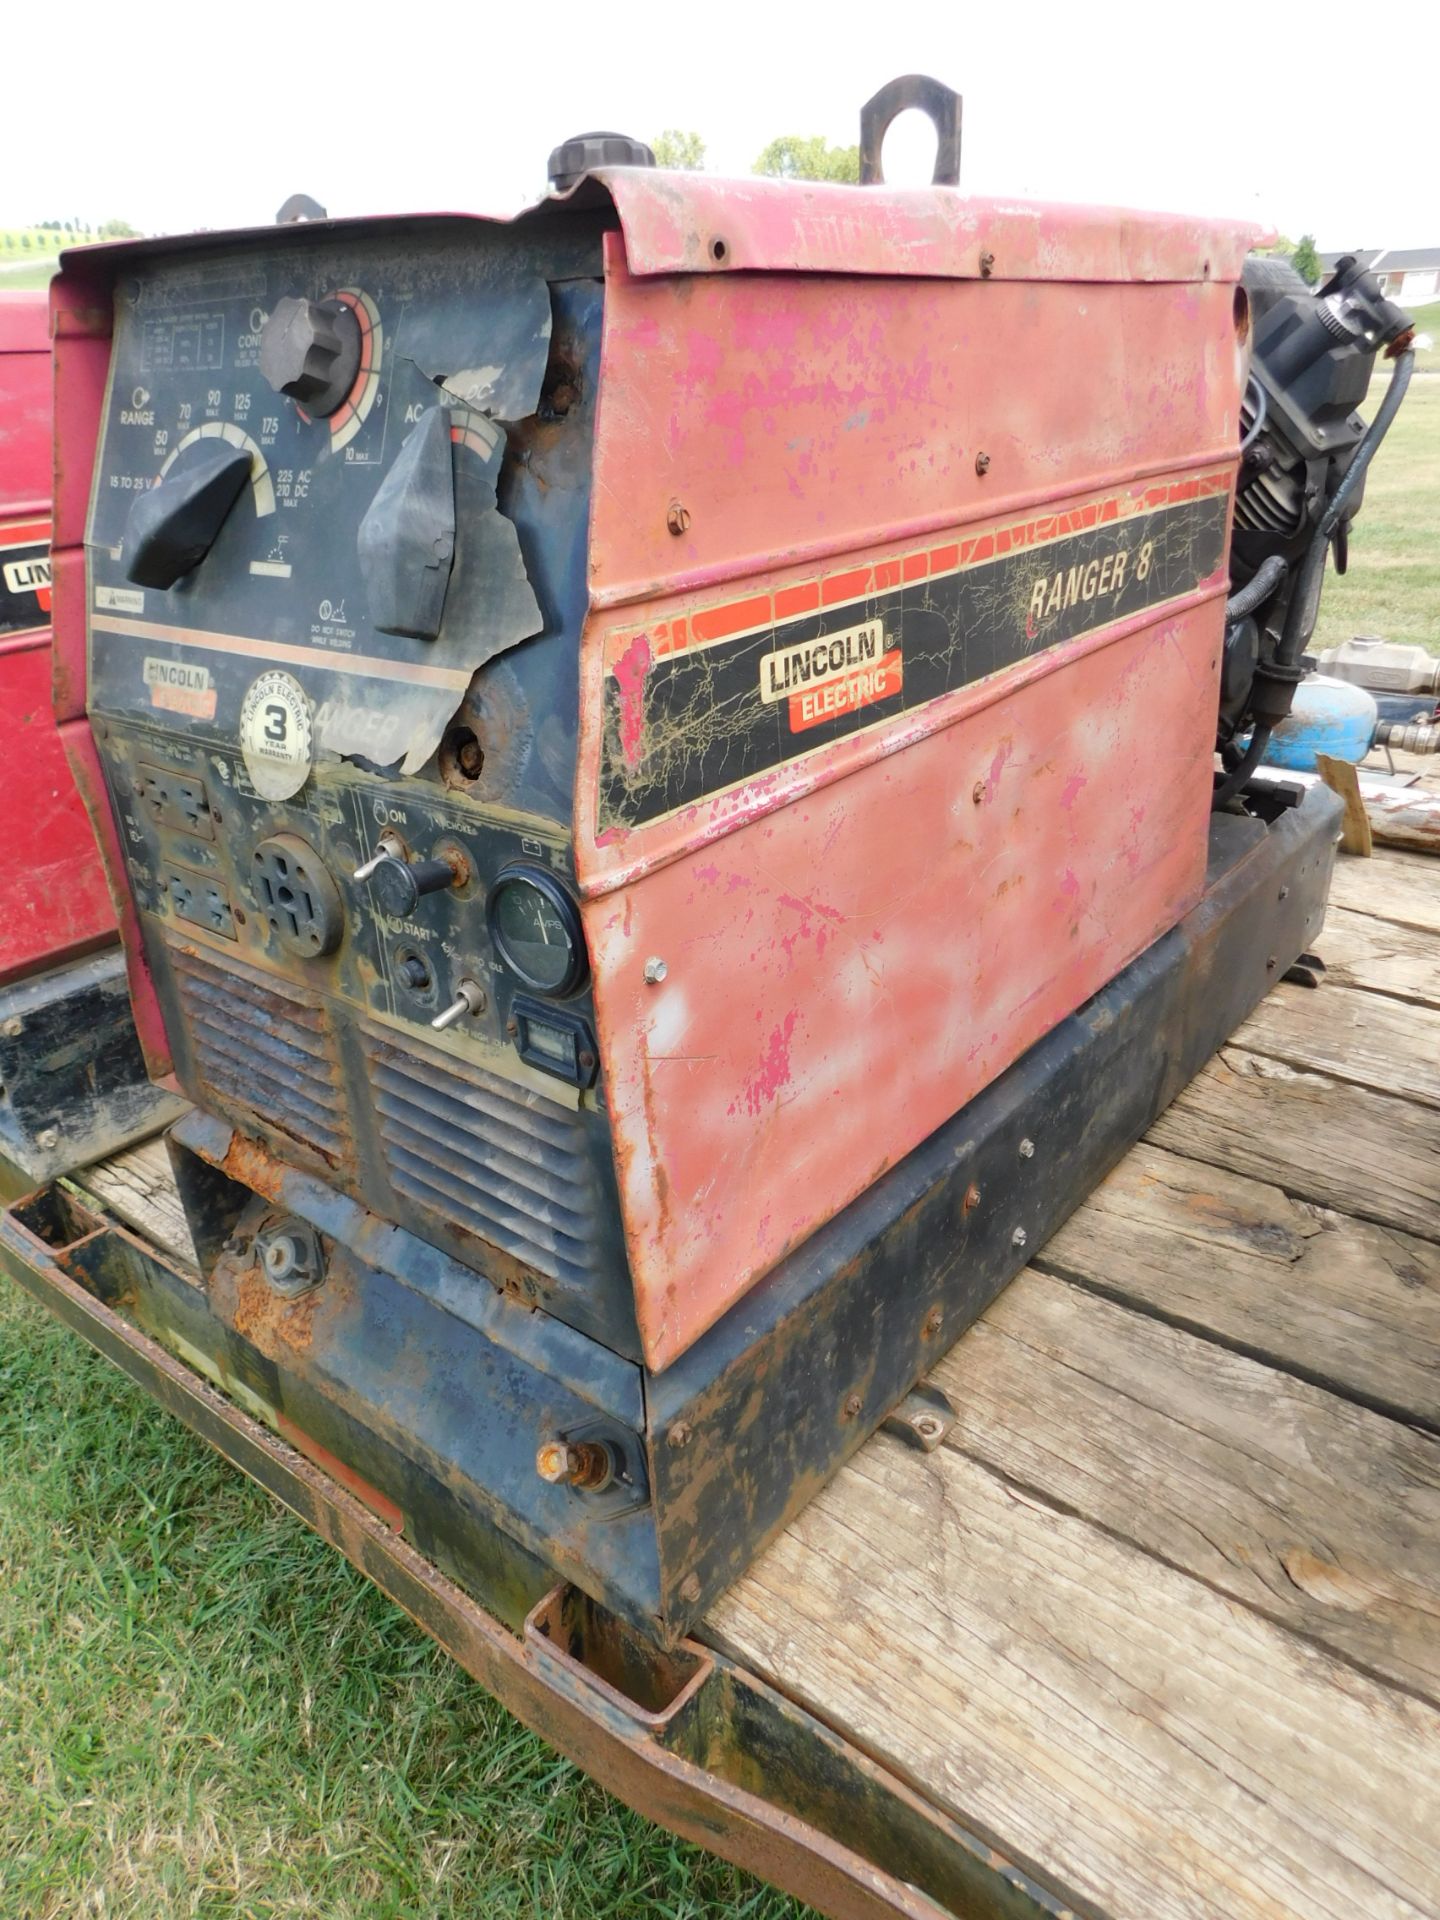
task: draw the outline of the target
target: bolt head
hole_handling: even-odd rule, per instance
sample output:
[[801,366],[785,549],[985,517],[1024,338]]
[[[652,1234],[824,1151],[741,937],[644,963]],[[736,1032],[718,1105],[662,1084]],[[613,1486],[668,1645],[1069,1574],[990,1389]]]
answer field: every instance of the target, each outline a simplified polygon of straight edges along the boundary
[[968,1185],[964,1195],[962,1204],[963,1212],[968,1215],[979,1205],[981,1198],[981,1189],[973,1182]]
[[932,1308],[927,1314],[922,1324],[923,1335],[928,1338],[932,1338],[940,1332],[943,1322],[942,1310],[938,1306]]
[[701,1592],[700,1580],[696,1574],[690,1573],[681,1583],[678,1590],[680,1599],[687,1605],[694,1605],[699,1601]]
[[1027,1137],[1021,1140],[1018,1150],[1021,1158],[1028,1160],[1034,1157],[1035,1150],[1034,1141]]
[[687,532],[691,523],[691,517],[689,511],[682,502],[675,500],[670,503],[667,513],[667,528],[673,536],[680,536]]
[[842,1409],[844,1418],[851,1421],[858,1416],[862,1407],[862,1400],[858,1394],[852,1393],[846,1397]]
[[1017,1227],[1012,1234],[1012,1245],[1018,1249],[1024,1248],[1028,1242],[1028,1235],[1024,1227]]
[[975,461],[975,470],[978,476],[982,476],[987,473],[991,464],[991,456],[986,452],[982,451],[977,453]]
[[995,263],[995,254],[989,250],[984,250],[979,257],[979,265],[981,276],[988,278],[993,271]]
[[46,1151],[54,1149],[59,1144],[59,1134],[56,1128],[51,1127],[40,1131],[36,1136],[36,1143],[39,1148]]
[[550,1484],[565,1484],[578,1468],[572,1450],[564,1441],[551,1441],[541,1444],[536,1455],[536,1470],[539,1477]]
[[971,797],[974,804],[979,805],[983,803],[986,791],[986,782],[978,779],[974,784]]
[[650,956],[645,962],[643,972],[645,983],[652,985],[662,983],[668,975],[668,967],[665,960],[658,956]]
[[692,1429],[689,1424],[683,1421],[678,1421],[668,1430],[667,1443],[673,1450],[679,1450],[688,1445],[692,1437]]

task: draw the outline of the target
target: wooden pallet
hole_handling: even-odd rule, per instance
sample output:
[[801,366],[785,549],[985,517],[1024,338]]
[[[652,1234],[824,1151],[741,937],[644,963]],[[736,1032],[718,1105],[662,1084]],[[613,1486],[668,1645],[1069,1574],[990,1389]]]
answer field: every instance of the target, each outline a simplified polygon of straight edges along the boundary
[[[1440,1912],[1440,860],[1384,851],[1340,865],[1322,949],[1331,971],[1321,990],[1281,986],[935,1373],[961,1414],[945,1446],[929,1456],[876,1436],[712,1613],[707,1638],[1032,1877],[1053,1907],[1114,1916],[1333,1916],[1338,1920]],[[112,1213],[180,1255],[189,1244],[161,1149],[151,1144],[82,1176]]]
[[1440,862],[1400,852],[1341,863],[1322,949],[1334,971],[1319,991],[1281,985],[936,1372],[961,1415],[944,1448],[927,1457],[876,1437],[715,1610],[714,1641],[966,1822],[1078,1911],[1131,1916],[1385,1916],[1440,1911]]

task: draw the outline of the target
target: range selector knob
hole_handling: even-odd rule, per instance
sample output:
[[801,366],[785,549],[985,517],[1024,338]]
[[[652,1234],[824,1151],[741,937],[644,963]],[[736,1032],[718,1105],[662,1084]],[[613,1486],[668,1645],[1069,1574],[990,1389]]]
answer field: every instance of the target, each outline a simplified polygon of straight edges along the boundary
[[355,881],[369,881],[381,910],[391,918],[404,919],[413,912],[422,896],[462,884],[466,876],[457,860],[441,858],[410,860],[389,835],[382,836],[379,852],[354,870]]
[[360,325],[352,308],[340,300],[317,301],[287,296],[278,302],[265,323],[261,334],[259,358],[260,371],[275,391],[289,396],[313,416],[326,417],[338,408],[354,384],[361,361]]

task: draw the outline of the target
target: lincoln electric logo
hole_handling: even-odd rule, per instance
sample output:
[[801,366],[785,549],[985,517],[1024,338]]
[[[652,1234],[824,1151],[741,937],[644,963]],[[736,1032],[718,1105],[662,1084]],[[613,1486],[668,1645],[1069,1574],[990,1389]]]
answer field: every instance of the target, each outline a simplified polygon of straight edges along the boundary
[[902,657],[898,647],[888,647],[882,621],[874,620],[841,632],[780,648],[761,658],[759,692],[766,705],[788,700],[791,731],[803,730],[902,691]]

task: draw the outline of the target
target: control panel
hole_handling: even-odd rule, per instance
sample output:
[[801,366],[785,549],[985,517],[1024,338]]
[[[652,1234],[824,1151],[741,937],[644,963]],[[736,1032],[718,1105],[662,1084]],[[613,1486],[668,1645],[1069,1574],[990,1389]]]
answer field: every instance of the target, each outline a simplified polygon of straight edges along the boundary
[[499,821],[458,800],[447,804],[419,781],[391,788],[360,773],[324,782],[280,807],[256,794],[236,756],[177,743],[151,730],[101,723],[101,735],[133,896],[164,943],[197,936],[215,953],[337,996],[360,1012],[571,1104],[596,1078],[587,956],[571,889],[569,837],[542,819]]
[[182,936],[261,969],[574,1103],[597,1079],[584,946],[571,884],[570,834],[592,425],[601,303],[598,234],[582,223],[538,253],[522,232],[440,221],[353,241],[278,232],[171,264],[157,257],[118,286],[110,384],[89,525],[90,704],[139,906],[165,941]]

